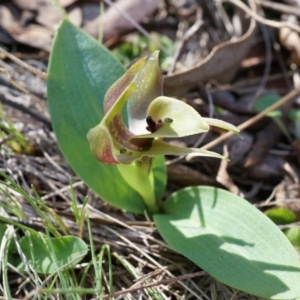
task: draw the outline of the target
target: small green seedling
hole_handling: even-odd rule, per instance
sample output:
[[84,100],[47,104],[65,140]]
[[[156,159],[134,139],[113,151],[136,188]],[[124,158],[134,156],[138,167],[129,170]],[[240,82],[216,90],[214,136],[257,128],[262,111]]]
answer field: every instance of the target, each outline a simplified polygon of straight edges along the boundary
[[11,148],[14,152],[22,154],[31,154],[33,150],[32,147],[28,141],[21,132],[16,129],[7,118],[4,113],[1,106],[0,107],[0,145],[1,149],[4,144]]
[[296,249],[299,253],[300,251],[300,228],[298,227],[293,227],[285,230],[284,231],[285,234],[292,244]]
[[276,207],[265,211],[265,213],[275,224],[280,225],[284,225],[296,222],[296,216],[294,212],[286,208],[282,207]]
[[[256,100],[254,104],[254,109],[261,113],[263,111],[281,99],[281,96],[277,95],[265,95]],[[283,123],[281,119],[282,117],[282,112],[278,109],[268,112],[267,116],[273,120],[277,125],[289,142],[292,142],[292,138],[290,134]]]
[[174,53],[175,48],[174,46],[174,42],[166,36],[155,33],[150,34],[151,39],[147,37],[136,35],[128,41],[123,43],[112,51],[112,53],[122,64],[127,66],[133,61],[141,57],[145,53],[152,53],[159,50],[157,45],[160,44],[168,52],[166,53],[162,52],[159,59],[162,70],[166,70],[170,66],[173,60],[172,56]]

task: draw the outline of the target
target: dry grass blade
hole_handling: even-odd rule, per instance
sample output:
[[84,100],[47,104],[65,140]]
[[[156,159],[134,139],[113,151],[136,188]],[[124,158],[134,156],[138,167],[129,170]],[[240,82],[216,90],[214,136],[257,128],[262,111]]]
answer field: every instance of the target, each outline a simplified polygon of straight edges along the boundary
[[160,280],[160,281],[148,284],[141,285],[137,287],[131,288],[117,292],[114,293],[109,295],[106,295],[102,298],[104,299],[108,299],[111,297],[115,297],[126,294],[135,292],[139,290],[164,284],[169,284],[193,278],[202,276],[206,274],[204,271],[200,271],[198,272],[184,275],[166,279]]
[[18,58],[12,54],[8,52],[1,47],[0,48],[0,52],[2,53],[10,59],[22,67],[26,69],[36,75],[42,79],[46,80],[47,78],[47,74],[31,66]]

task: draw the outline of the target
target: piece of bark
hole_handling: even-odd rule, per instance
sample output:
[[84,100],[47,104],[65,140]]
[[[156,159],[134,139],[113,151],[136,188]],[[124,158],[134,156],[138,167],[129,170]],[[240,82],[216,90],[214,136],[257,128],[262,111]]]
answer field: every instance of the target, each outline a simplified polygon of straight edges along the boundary
[[32,11],[37,10],[39,3],[42,0],[12,0],[12,3],[18,7],[23,10],[30,10]]
[[216,186],[217,182],[214,177],[212,177],[202,174],[198,171],[187,166],[182,164],[172,164],[167,166],[168,180],[174,182],[182,187],[188,186],[207,185],[211,185]]
[[36,22],[54,31],[52,32],[54,33],[56,27],[62,19],[63,18],[62,14],[60,10],[57,6],[55,6],[51,0],[42,0],[44,1],[39,1],[37,9],[38,13],[37,12]]
[[[45,5],[48,5],[49,1],[47,0],[12,0],[12,3],[16,5],[18,7],[23,10],[33,10],[31,11],[38,10],[40,6],[41,7]],[[76,2],[78,0],[59,0],[60,4],[64,7],[66,7]],[[51,0],[52,6],[55,6],[53,2]]]

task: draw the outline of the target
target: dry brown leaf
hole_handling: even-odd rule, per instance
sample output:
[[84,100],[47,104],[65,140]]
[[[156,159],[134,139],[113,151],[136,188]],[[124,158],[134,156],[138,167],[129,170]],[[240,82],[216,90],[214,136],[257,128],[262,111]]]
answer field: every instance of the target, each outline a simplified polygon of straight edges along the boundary
[[48,29],[44,27],[34,24],[32,24],[26,27],[21,27],[8,8],[4,6],[0,6],[0,26],[2,26],[6,32],[10,34],[16,41],[27,45],[48,51],[50,50],[52,37],[52,32]]
[[265,159],[258,164],[257,164],[247,169],[247,171],[244,170],[243,173],[247,175],[247,177],[256,180],[261,180],[265,183],[270,183],[270,182],[274,183],[278,183],[279,181],[283,179],[284,174],[283,170],[283,166],[285,162],[285,158],[270,154],[263,158]]
[[[136,27],[131,23],[120,14],[119,9],[125,13],[138,23],[142,21],[146,17],[156,10],[160,1],[161,0],[119,0],[114,4],[119,8],[117,9],[113,6],[111,7],[105,12],[103,21],[104,27],[103,37],[104,41],[111,38],[122,35],[131,31]],[[84,30],[97,39],[99,31],[99,17],[84,25]]]
[[40,24],[45,26],[49,28],[54,32],[55,28],[63,17],[61,12],[58,7],[55,6],[51,0],[40,0],[38,4],[37,10],[38,12],[36,19],[36,21]]
[[[16,5],[18,7],[23,10],[37,10],[45,5],[47,6],[49,1],[47,0],[12,0],[12,3]],[[76,2],[78,0],[59,0],[60,4],[64,7],[66,7]],[[53,2],[50,1],[52,4],[54,6]]]
[[260,163],[265,157],[277,142],[281,136],[281,132],[276,123],[272,122],[271,122],[257,134],[257,138],[253,145],[251,150],[248,154],[245,160],[244,167],[248,168]]
[[23,10],[37,10],[37,8],[39,4],[40,1],[41,3],[41,0],[12,0],[12,3],[16,5],[18,7]]
[[[12,44],[13,42],[13,40],[9,34],[4,30],[3,30],[1,26],[0,27],[0,43],[7,44]],[[1,25],[1,20],[0,23]]]
[[233,41],[227,41],[215,46],[211,52],[199,65],[192,69],[176,74],[164,77],[164,92],[166,95],[181,96],[191,89],[196,87],[200,84],[212,79],[224,82],[228,82],[231,78],[241,61],[247,54],[253,42],[256,30],[256,23],[252,18],[248,30],[243,36]]
[[59,0],[60,4],[64,7],[70,6],[70,5],[75,3],[76,2],[78,1],[76,0]]
[[68,12],[68,16],[71,22],[72,23],[77,26],[80,27],[82,23],[83,20],[82,11],[79,7],[75,7],[70,11]]
[[300,39],[299,34],[291,29],[286,27],[283,27],[279,29],[279,36],[280,42],[284,47],[290,51],[291,51],[290,63],[296,63],[299,67],[300,63]]

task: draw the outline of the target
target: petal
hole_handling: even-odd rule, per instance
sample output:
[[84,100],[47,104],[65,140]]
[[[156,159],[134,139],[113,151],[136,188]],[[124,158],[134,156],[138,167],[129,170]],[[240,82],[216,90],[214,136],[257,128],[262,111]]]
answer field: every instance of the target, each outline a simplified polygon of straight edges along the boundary
[[118,162],[113,154],[113,143],[110,135],[106,127],[99,125],[89,130],[87,137],[88,141],[89,141],[92,152],[97,159],[98,160],[103,163],[110,164],[117,164]]
[[[132,98],[136,104],[139,97],[145,96],[148,102],[153,99],[151,95],[157,95],[159,90],[162,90],[161,84],[159,84],[161,76],[151,76],[156,67],[158,75],[160,75],[158,61],[158,51],[146,61],[146,57],[141,59],[130,67],[125,74],[110,87],[105,96],[104,103],[104,109],[105,115],[100,124],[89,131],[88,135],[88,139],[90,143],[91,150],[99,161],[110,164],[121,163],[131,163],[143,155],[143,151],[147,150],[151,145],[153,139],[136,140],[135,143],[129,143],[129,137],[133,135],[126,127],[123,122],[121,115],[124,106],[127,100],[134,94]],[[134,93],[137,89],[141,89],[141,92]],[[146,105],[142,102],[137,104]],[[152,88],[147,90],[148,86]],[[156,89],[157,92],[152,92]]]
[[134,136],[128,129],[125,125],[122,119],[122,115],[116,115],[111,121],[107,127],[110,134],[113,140],[121,145],[122,145],[122,147],[137,151],[143,151],[148,150],[151,146],[153,138],[137,139],[132,142],[131,143],[130,138]]
[[109,129],[101,124],[89,130],[87,136],[92,152],[97,159],[98,160],[103,163],[110,164],[116,164],[120,163],[125,164],[129,164],[135,161],[140,158],[144,155],[145,151],[136,151],[118,143],[110,133],[108,130]]
[[163,80],[158,61],[159,52],[157,51],[150,56],[144,65],[139,71],[138,75],[134,81],[136,85],[136,89],[131,96],[127,106],[129,118],[129,129],[136,134],[139,134],[144,132],[143,128],[145,127],[145,119],[147,115],[147,110],[151,102],[156,98],[162,95],[163,85]]
[[130,85],[139,71],[144,65],[146,60],[146,57],[143,58],[139,60],[130,67],[123,76],[118,79],[107,91],[103,102],[104,104],[104,114],[106,114],[111,108],[115,103],[117,101]]
[[217,153],[209,151],[196,148],[188,148],[175,146],[164,142],[160,140],[154,140],[150,149],[144,153],[145,156],[154,157],[152,156],[163,155],[188,155],[190,154],[194,156],[200,156],[213,157],[222,159],[226,159],[223,156]]
[[208,118],[202,118],[211,126],[213,126],[224,129],[225,130],[230,131],[236,134],[241,137],[239,133],[240,131],[237,127],[231,124],[224,121],[218,119]]
[[[152,118],[155,123],[154,127],[157,126],[157,128],[150,134],[144,134],[133,137],[135,138],[163,137],[180,137],[209,131],[209,126],[196,110],[189,105],[179,100],[173,98],[161,96],[157,98],[151,103],[147,112],[147,116]],[[146,127],[145,120],[144,122],[144,128]]]

